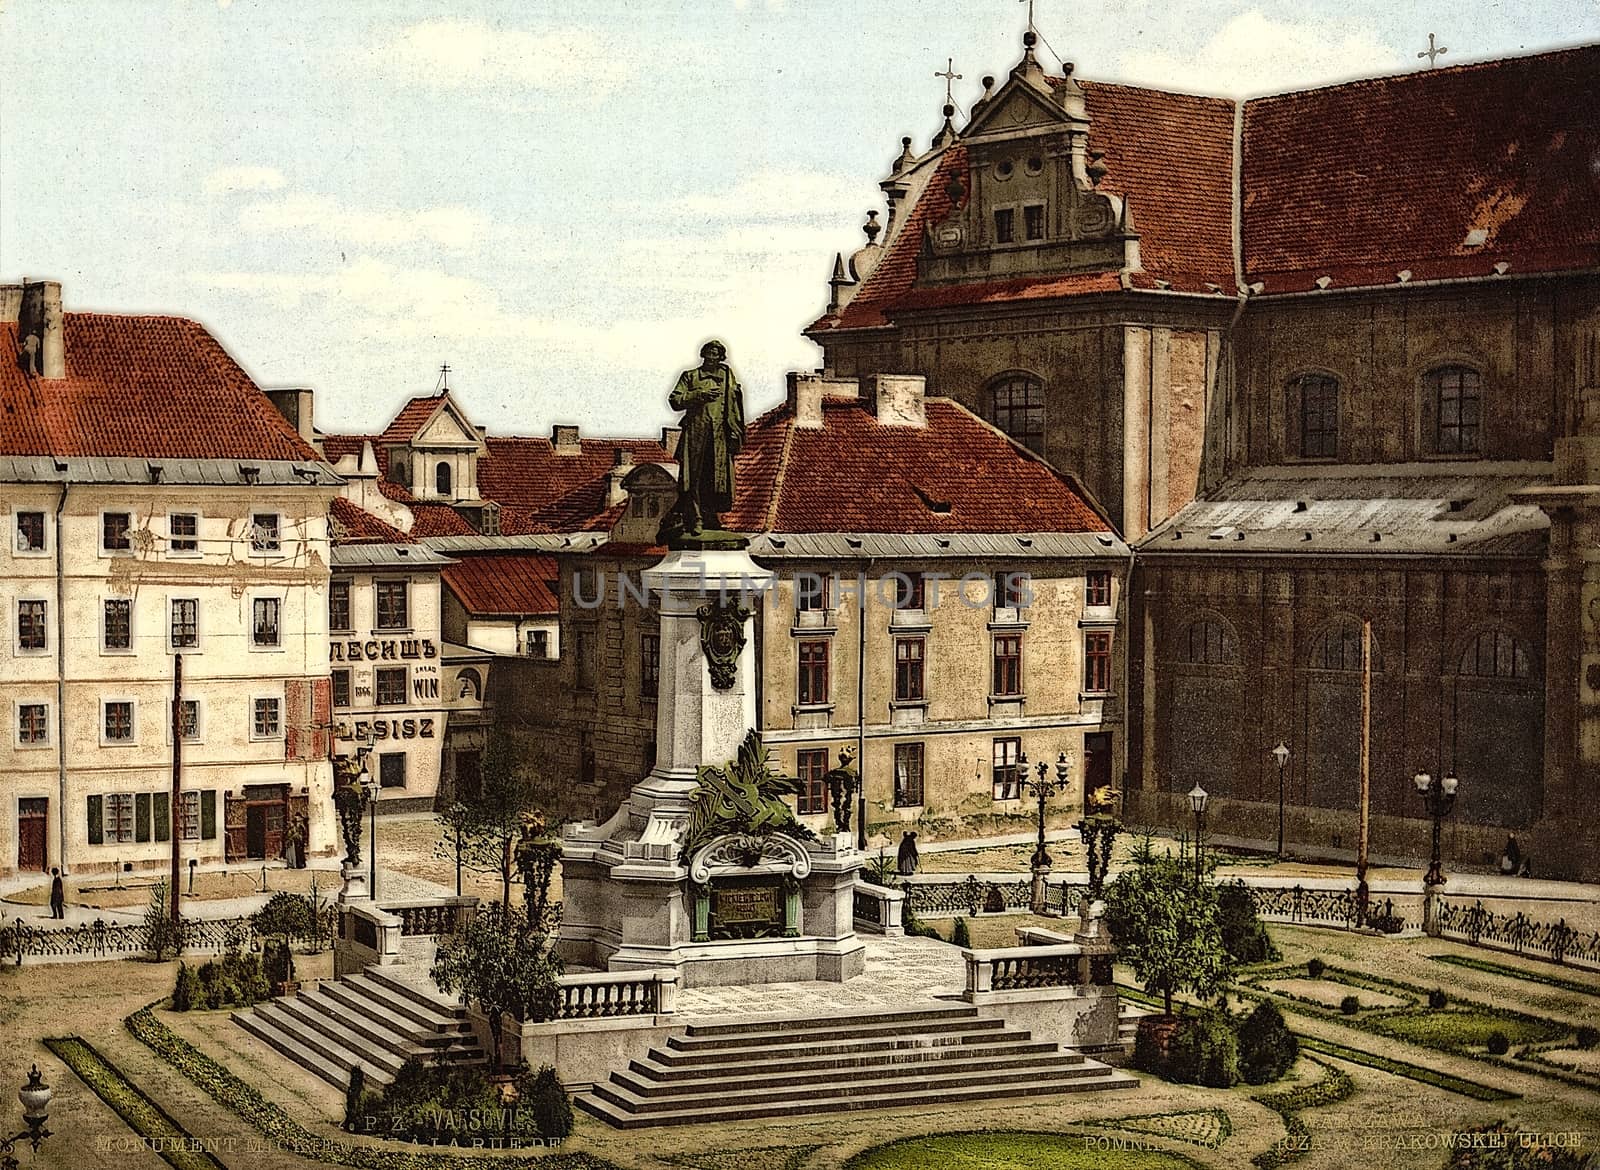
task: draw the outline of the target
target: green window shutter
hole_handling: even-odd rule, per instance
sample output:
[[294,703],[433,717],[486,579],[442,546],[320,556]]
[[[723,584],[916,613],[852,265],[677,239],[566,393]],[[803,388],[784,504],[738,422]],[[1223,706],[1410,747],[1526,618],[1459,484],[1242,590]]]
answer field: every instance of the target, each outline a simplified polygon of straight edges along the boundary
[[201,838],[208,840],[213,839],[217,836],[216,815],[216,790],[204,790],[200,793],[201,803]]
[[171,820],[170,795],[165,792],[158,792],[153,795],[153,803],[154,839],[158,842],[165,842],[170,840],[171,834]]
[[135,797],[135,842],[148,842],[151,838],[151,793],[138,793]]
[[101,795],[88,795],[87,800],[87,817],[88,839],[89,844],[96,845],[103,843],[103,829],[104,825],[103,810],[103,801]]

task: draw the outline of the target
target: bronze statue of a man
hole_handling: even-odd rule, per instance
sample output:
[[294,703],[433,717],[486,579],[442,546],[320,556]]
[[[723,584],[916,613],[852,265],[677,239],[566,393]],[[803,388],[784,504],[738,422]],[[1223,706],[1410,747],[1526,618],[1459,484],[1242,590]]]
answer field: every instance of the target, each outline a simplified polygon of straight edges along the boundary
[[744,443],[745,425],[742,390],[735,375],[725,363],[726,348],[720,341],[710,340],[701,347],[701,366],[682,372],[668,399],[673,409],[683,411],[682,432],[677,454],[680,466],[679,499],[660,527],[662,538],[667,544],[730,536],[721,531],[721,513],[732,509],[735,495],[734,462]]

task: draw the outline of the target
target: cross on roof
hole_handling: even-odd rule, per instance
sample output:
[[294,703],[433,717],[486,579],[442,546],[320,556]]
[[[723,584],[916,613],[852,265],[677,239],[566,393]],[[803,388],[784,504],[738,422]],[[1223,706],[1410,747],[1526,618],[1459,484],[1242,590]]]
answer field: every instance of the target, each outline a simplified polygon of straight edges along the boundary
[[1023,2],[1028,4],[1028,27],[1031,31],[1034,27],[1034,0],[1019,0],[1019,2]]
[[448,377],[451,367],[447,362],[440,365],[440,383],[441,389],[448,390]]
[[1436,46],[1435,35],[1430,32],[1428,49],[1417,53],[1418,59],[1426,57],[1429,62],[1429,68],[1434,68],[1437,57],[1446,54],[1449,50],[1444,46]]
[[933,76],[946,79],[947,90],[946,104],[951,104],[953,100],[952,91],[953,81],[964,77],[960,74],[953,71],[953,58],[947,58],[947,71],[935,71]]

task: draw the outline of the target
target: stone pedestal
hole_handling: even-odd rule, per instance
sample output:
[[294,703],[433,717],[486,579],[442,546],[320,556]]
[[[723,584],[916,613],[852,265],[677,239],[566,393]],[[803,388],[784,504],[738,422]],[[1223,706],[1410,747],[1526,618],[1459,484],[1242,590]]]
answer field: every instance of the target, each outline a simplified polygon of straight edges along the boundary
[[365,866],[346,863],[341,868],[343,884],[337,898],[339,904],[355,901],[370,901],[371,893],[369,888],[367,870]]
[[[607,823],[569,825],[563,839],[563,918],[558,946],[565,961],[606,970],[674,969],[682,986],[850,978],[864,968],[864,947],[853,931],[853,886],[862,858],[844,836],[809,842],[774,835],[742,850],[720,839],[704,845],[692,858],[681,855],[700,766],[728,764],[755,723],[755,656],[750,613],[739,620],[745,643],[733,663],[709,661],[703,641],[702,609],[725,600],[753,610],[756,596],[773,578],[743,550],[675,550],[642,576],[661,613],[661,658],[655,764]],[[720,883],[761,882],[784,882],[782,918],[775,920],[772,938],[708,939],[708,893]],[[713,666],[732,667],[714,679]]]

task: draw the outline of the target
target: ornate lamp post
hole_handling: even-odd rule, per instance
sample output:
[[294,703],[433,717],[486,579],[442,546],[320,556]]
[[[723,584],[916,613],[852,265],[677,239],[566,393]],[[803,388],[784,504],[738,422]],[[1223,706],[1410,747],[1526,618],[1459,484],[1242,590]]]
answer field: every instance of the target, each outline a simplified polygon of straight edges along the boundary
[[1270,753],[1278,767],[1278,812],[1276,858],[1281,859],[1284,853],[1285,833],[1285,771],[1290,758],[1290,749],[1281,741]]
[[1059,753],[1055,768],[1055,777],[1051,777],[1049,764],[1042,760],[1037,763],[1037,779],[1029,778],[1026,753],[1019,753],[1018,764],[1022,785],[1032,790],[1037,799],[1037,845],[1032,860],[1032,882],[1031,911],[1038,915],[1050,915],[1046,902],[1046,879],[1052,864],[1045,847],[1045,820],[1046,802],[1067,786],[1071,765],[1068,755],[1064,750]]
[[1115,838],[1123,828],[1112,811],[1116,798],[1115,793],[1097,793],[1091,795],[1095,810],[1078,821],[1076,827],[1086,848],[1088,879],[1083,910],[1084,917],[1093,903],[1103,900],[1105,879],[1108,873],[1110,856]]
[[1196,885],[1200,884],[1203,878],[1202,839],[1205,812],[1209,795],[1205,789],[1197,783],[1187,795],[1195,818],[1195,875]]
[[377,895],[376,878],[376,808],[380,787],[368,769],[366,754],[360,756],[360,771],[354,779],[365,795],[369,810],[370,835],[369,874],[369,897],[375,900]]
[[15,1155],[15,1143],[27,1137],[35,1154],[44,1140],[52,1135],[46,1127],[48,1107],[53,1095],[49,1086],[44,1082],[36,1064],[31,1069],[27,1081],[17,1094],[23,1108],[23,1119],[27,1127],[10,1138],[0,1138],[0,1170],[18,1170],[19,1163]]
[[1413,783],[1432,821],[1431,850],[1430,867],[1424,879],[1425,893],[1424,905],[1425,931],[1430,934],[1436,934],[1438,888],[1447,882],[1442,869],[1441,848],[1441,833],[1442,821],[1453,809],[1460,780],[1452,773],[1448,773],[1436,782],[1431,774],[1420,771],[1413,776]]

